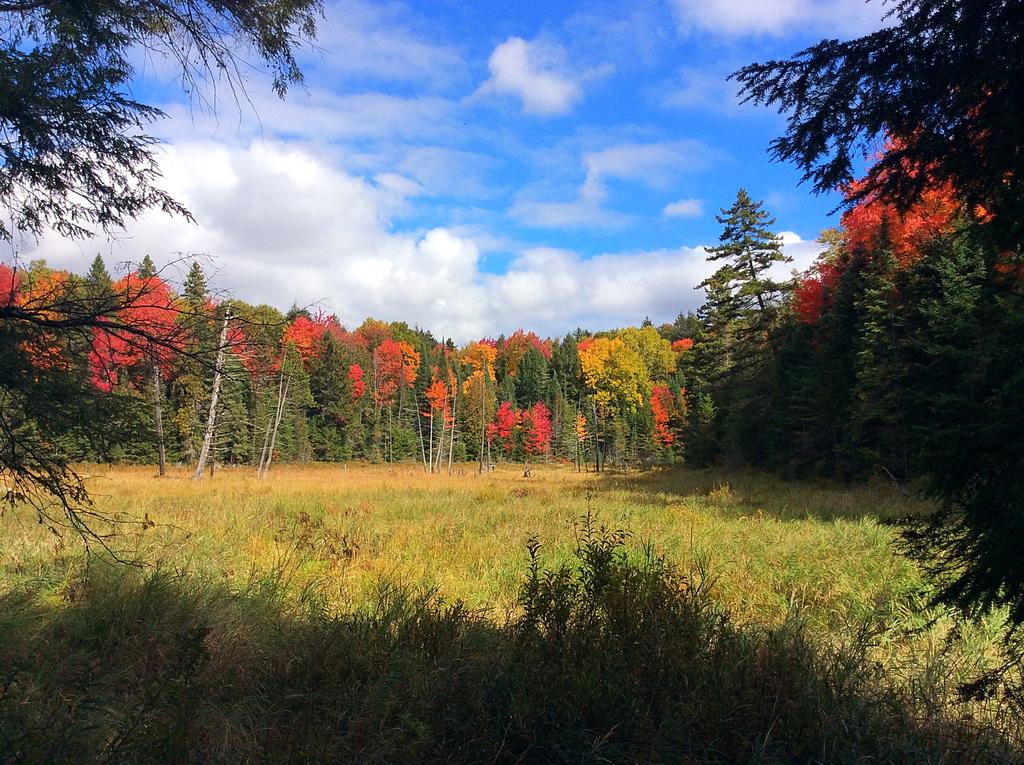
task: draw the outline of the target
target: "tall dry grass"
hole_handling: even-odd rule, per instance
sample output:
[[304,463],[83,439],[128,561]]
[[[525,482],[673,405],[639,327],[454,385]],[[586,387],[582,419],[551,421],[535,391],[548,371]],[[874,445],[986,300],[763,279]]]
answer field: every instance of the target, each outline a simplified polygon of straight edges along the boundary
[[[927,593],[914,567],[898,553],[888,521],[920,509],[884,483],[855,487],[786,481],[751,473],[675,469],[633,473],[578,474],[565,467],[535,467],[529,477],[512,465],[482,476],[465,466],[454,476],[427,476],[412,466],[279,466],[262,482],[248,470],[223,469],[199,484],[180,471],[161,481],[149,469],[85,466],[100,511],[153,520],[116,538],[118,555],[146,564],[135,570],[97,553],[86,563],[80,542],[58,539],[23,514],[9,513],[0,520],[0,672],[0,746],[13,761],[74,761],[76,738],[92,741],[90,754],[124,762],[228,759],[235,749],[250,761],[334,757],[356,761],[473,761],[479,757],[526,761],[646,761],[855,762],[861,749],[878,761],[1011,761],[1019,738],[1011,703],[995,695],[963,701],[958,690],[1001,660],[997,623],[958,625],[949,614],[922,609]],[[583,517],[629,532],[630,537],[594,536]],[[526,542],[535,536],[544,542],[531,569]],[[386,731],[378,748],[369,743],[370,730]],[[309,741],[291,740],[289,730],[304,731]]]

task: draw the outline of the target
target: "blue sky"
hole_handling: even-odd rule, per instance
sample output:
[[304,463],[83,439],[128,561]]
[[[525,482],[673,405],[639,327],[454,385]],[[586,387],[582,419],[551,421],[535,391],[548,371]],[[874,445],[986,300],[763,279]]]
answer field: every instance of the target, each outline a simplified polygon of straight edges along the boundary
[[463,340],[527,327],[559,335],[579,325],[597,329],[653,319],[664,322],[702,302],[694,287],[708,271],[700,247],[716,242],[720,228],[713,217],[743,186],[775,215],[796,266],[807,266],[837,198],[812,196],[792,167],[770,162],[766,147],[784,123],[769,110],[739,105],[727,74],[747,62],[788,55],[823,37],[850,37],[879,27],[883,6],[858,0],[653,0],[630,3],[455,2],[381,3],[328,2],[317,42],[301,54],[306,83],[278,102],[258,69],[246,71],[247,102],[235,103],[224,87],[208,89],[201,99],[184,97],[168,62],[141,58],[137,93],[161,105],[170,116],[154,128],[166,142],[161,161],[166,187],[192,209],[196,224],[149,214],[117,236],[70,244],[52,237],[27,246],[24,254],[81,270],[98,250],[113,264],[149,255],[161,263],[183,254],[204,253],[217,285],[247,299],[279,306],[316,303],[354,325],[367,315],[408,321]]

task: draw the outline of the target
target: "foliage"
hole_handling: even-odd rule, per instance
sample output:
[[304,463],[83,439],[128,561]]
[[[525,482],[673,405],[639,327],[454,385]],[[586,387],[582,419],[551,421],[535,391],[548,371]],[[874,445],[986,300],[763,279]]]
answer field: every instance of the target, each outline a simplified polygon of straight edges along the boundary
[[584,378],[599,407],[606,409],[617,407],[627,411],[634,411],[643,403],[645,392],[650,388],[650,380],[644,360],[620,338],[597,338],[580,343],[579,358]]
[[891,25],[851,41],[823,40],[786,60],[752,64],[734,73],[746,100],[777,107],[787,118],[787,134],[772,141],[771,152],[779,159],[795,162],[818,192],[845,187],[854,179],[860,158],[873,154],[881,138],[897,138],[848,199],[853,204],[878,197],[904,211],[935,190],[952,186],[970,210],[979,204],[994,217],[998,242],[1007,248],[1021,245],[1024,228],[1024,155],[1016,109],[1024,100],[1024,10],[1016,0],[988,0],[966,3],[955,0],[899,0],[891,3]]
[[314,37],[319,0],[259,0],[245,4],[223,0],[106,0],[90,3],[4,0],[0,5],[3,24],[0,81],[4,90],[0,103],[0,203],[9,210],[12,227],[0,222],[0,240],[11,240],[20,231],[38,234],[48,227],[70,238],[93,235],[95,228],[116,228],[150,208],[187,215],[185,208],[156,186],[160,174],[153,153],[157,140],[145,131],[163,112],[137,99],[131,85],[137,74],[137,50],[177,64],[185,90],[201,96],[201,85],[227,84],[233,91],[243,86],[241,50],[250,50],[272,70],[275,90],[282,96],[289,85],[302,79],[293,54],[300,41]]

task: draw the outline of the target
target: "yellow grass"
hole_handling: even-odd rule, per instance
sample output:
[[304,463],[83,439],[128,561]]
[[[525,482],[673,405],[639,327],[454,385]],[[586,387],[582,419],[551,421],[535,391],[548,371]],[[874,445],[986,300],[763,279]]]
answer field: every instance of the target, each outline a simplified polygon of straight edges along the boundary
[[[918,582],[914,567],[894,549],[892,531],[878,522],[914,510],[901,495],[883,483],[851,488],[823,483],[793,483],[755,474],[674,469],[624,473],[577,473],[569,466],[538,466],[525,478],[522,466],[505,465],[480,477],[473,466],[456,466],[456,475],[425,475],[418,466],[311,465],[274,467],[267,479],[258,481],[251,468],[219,469],[214,478],[195,483],[182,468],[159,480],[151,467],[83,466],[100,512],[150,518],[158,527],[142,532],[128,530],[115,544],[124,554],[217,577],[241,578],[286,559],[303,560],[298,576],[325,581],[339,600],[362,600],[383,581],[426,585],[475,607],[513,608],[526,561],[525,542],[536,533],[550,563],[568,556],[581,516],[590,511],[605,525],[630,529],[638,543],[649,539],[659,552],[688,569],[707,557],[722,600],[740,617],[776,621],[797,607],[816,625],[835,631],[883,610],[897,618]],[[8,513],[0,522],[0,583],[40,578],[58,582],[82,559],[78,543],[62,544],[25,513]]]

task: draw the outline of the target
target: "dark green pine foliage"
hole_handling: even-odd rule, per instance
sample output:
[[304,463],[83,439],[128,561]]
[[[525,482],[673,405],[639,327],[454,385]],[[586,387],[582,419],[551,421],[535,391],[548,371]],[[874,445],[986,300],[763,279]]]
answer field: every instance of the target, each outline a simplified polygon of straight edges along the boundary
[[101,315],[114,307],[116,300],[113,289],[113,281],[101,255],[97,254],[91,264],[84,278],[82,296],[84,309]]
[[734,73],[744,99],[775,108],[788,119],[785,134],[771,141],[774,158],[794,163],[819,193],[849,186],[865,157],[876,155],[881,140],[897,136],[900,141],[883,154],[848,199],[851,204],[879,196],[905,210],[918,201],[923,191],[950,183],[971,207],[980,203],[994,214],[985,235],[1002,249],[1019,249],[1024,239],[1024,155],[1019,117],[1024,95],[1024,5],[1018,0],[963,1],[958,0],[896,0],[883,6],[892,12],[885,27],[862,37],[845,40],[824,39],[786,59],[751,64]]
[[352,453],[351,445],[347,443],[348,428],[353,416],[350,387],[345,360],[337,343],[330,333],[326,333],[319,352],[310,362],[309,383],[313,403],[310,409],[310,439],[314,458],[320,460],[339,460],[351,458]]
[[666,339],[672,342],[685,338],[690,338],[696,340],[701,331],[701,322],[699,317],[693,311],[685,313],[679,313],[677,317],[673,323],[662,325],[659,329],[660,334]]
[[[275,460],[306,462],[312,458],[312,451],[307,414],[308,409],[314,404],[310,388],[310,381],[299,354],[292,343],[288,343],[285,349],[281,366],[281,370],[288,380],[287,396],[283,414],[275,445]],[[272,390],[269,398],[276,401],[277,390]]]
[[910,475],[911,448],[906,417],[906,365],[904,355],[906,344],[904,324],[908,308],[897,285],[902,276],[888,242],[881,241],[870,258],[866,259],[862,275],[864,287],[856,307],[860,321],[855,346],[855,394],[851,416],[852,437],[856,445],[864,468],[885,471],[903,480]]
[[233,465],[244,464],[252,461],[252,419],[249,414],[252,400],[251,378],[241,359],[236,353],[228,352],[225,357],[216,424],[215,457],[218,462]]
[[85,278],[90,292],[100,294],[108,293],[113,286],[113,282],[101,255],[97,254],[91,264]]
[[155,277],[157,274],[157,270],[154,263],[148,254],[146,254],[136,270],[136,274],[141,278],[148,279]]
[[915,270],[916,284],[909,285],[918,301],[909,343],[915,359],[906,382],[912,429],[920,445],[922,466],[928,469],[928,488],[941,505],[933,515],[909,527],[905,538],[939,586],[939,598],[974,612],[1007,604],[1013,625],[1024,625],[1024,428],[1021,410],[1024,393],[1024,288],[1020,255],[1012,256],[1007,271],[998,271],[994,250],[979,243],[984,234],[968,229],[939,243]]
[[710,394],[717,406],[721,439],[705,439],[706,445],[719,440],[728,460],[764,463],[768,458],[774,387],[778,372],[779,324],[792,284],[778,281],[770,274],[771,268],[790,261],[783,252],[781,240],[769,229],[775,223],[760,203],[751,199],[745,190],[740,189],[733,205],[716,218],[723,226],[719,245],[708,249],[708,261],[721,264],[714,274],[701,283],[708,299],[697,314],[702,324],[699,342],[695,348],[695,392]]
[[552,354],[550,365],[551,374],[559,380],[563,394],[568,401],[575,403],[579,401],[585,386],[584,386],[578,352],[578,342],[584,335],[581,329],[576,331],[553,345]]
[[528,408],[539,402],[547,402],[549,398],[549,365],[547,360],[537,348],[530,346],[519,361],[514,382],[515,400],[520,408]]
[[507,374],[501,379],[498,388],[497,400],[499,404],[503,402],[508,402],[515,406],[516,404],[516,381],[511,375]]
[[738,330],[744,334],[765,336],[772,331],[771,322],[777,313],[782,300],[792,289],[791,283],[776,281],[769,272],[774,266],[792,261],[783,252],[781,239],[770,230],[776,221],[763,209],[763,202],[752,200],[746,191],[741,188],[733,205],[715,218],[723,227],[719,245],[707,249],[708,261],[723,263],[718,271],[699,286],[708,287],[718,301],[726,301],[731,298],[730,309],[739,323]]
[[212,370],[215,360],[217,340],[208,310],[210,297],[205,276],[198,262],[193,261],[182,288],[181,300],[182,310],[178,320],[184,324],[189,339],[184,353],[176,358],[171,393],[173,404],[173,423],[177,438],[180,457],[186,463],[192,463],[197,459],[202,440],[206,406],[212,381]]

